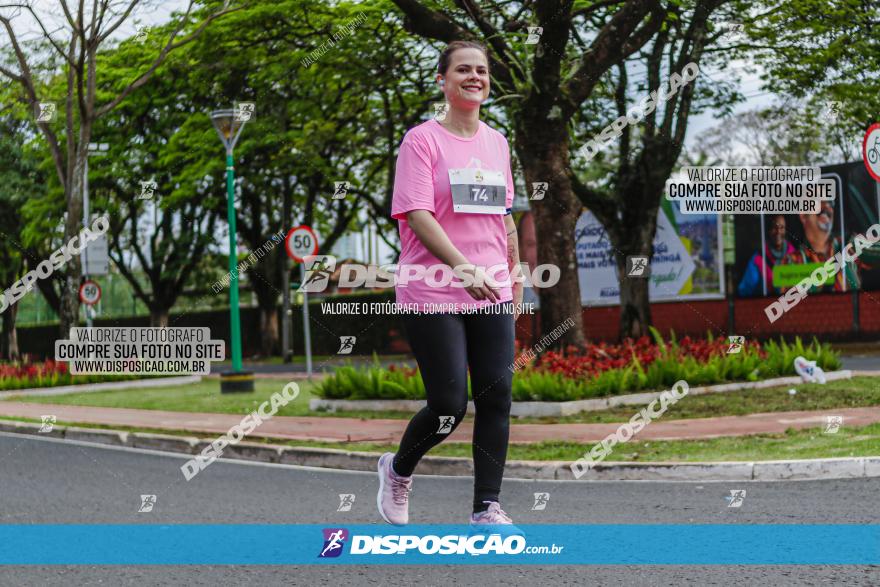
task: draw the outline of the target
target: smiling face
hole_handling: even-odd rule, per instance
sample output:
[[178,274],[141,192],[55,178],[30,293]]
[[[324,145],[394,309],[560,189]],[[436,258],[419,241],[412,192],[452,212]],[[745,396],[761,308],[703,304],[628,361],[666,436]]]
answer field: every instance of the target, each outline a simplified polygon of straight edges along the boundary
[[830,235],[833,226],[834,208],[832,204],[826,200],[821,203],[821,209],[820,213],[815,215],[801,214],[800,217],[806,232],[820,233],[824,235]]
[[831,231],[833,227],[834,211],[834,207],[831,202],[823,201],[821,204],[821,210],[819,214],[800,214],[799,216],[803,226],[806,238],[811,248],[818,253],[829,254],[832,247]]
[[823,201],[821,207],[821,213],[815,216],[818,229],[823,232],[830,235],[833,227],[834,213],[834,208],[831,202]]
[[451,52],[449,65],[444,75],[438,73],[437,80],[444,79],[446,84],[441,87],[448,103],[454,108],[476,108],[488,97],[490,88],[488,62],[484,53],[478,49],[472,48],[461,48]]
[[769,226],[767,230],[771,247],[778,250],[782,248],[785,241],[786,229],[786,222],[784,217],[778,214],[777,216],[771,217]]

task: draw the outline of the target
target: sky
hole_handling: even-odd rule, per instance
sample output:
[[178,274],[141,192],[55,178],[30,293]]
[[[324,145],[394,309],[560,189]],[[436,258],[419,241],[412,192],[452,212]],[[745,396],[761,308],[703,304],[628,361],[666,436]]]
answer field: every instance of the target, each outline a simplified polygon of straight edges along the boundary
[[[737,113],[769,106],[773,103],[776,97],[774,93],[762,89],[762,81],[757,73],[751,74],[738,69],[735,62],[730,69],[723,72],[710,70],[704,74],[715,80],[738,80],[740,90],[747,99],[734,107],[734,113]],[[719,124],[718,113],[713,110],[709,110],[689,117],[687,133],[685,141],[686,148],[692,151],[697,145],[697,138],[702,132]]]

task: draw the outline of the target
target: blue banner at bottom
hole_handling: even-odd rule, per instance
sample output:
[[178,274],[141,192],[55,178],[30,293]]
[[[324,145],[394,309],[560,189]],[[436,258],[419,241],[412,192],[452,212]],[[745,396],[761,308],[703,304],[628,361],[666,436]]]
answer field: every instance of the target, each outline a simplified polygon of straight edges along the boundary
[[0,525],[0,564],[33,565],[176,565],[429,564],[736,565],[880,565],[880,525],[520,525],[521,536],[502,526],[477,531],[465,525],[414,525],[399,527],[384,525]]

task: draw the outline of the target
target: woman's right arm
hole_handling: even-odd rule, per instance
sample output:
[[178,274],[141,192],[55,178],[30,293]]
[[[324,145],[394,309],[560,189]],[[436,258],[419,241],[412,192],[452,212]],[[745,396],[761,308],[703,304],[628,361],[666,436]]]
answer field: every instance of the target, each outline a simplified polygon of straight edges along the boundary
[[[432,213],[427,210],[417,209],[406,213],[407,223],[419,240],[432,254],[455,270],[471,275],[474,285],[465,289],[474,299],[479,300],[487,299],[496,302],[500,297],[499,292],[488,285],[485,270],[472,265],[466,257],[457,249]],[[475,285],[479,282],[483,285]]]

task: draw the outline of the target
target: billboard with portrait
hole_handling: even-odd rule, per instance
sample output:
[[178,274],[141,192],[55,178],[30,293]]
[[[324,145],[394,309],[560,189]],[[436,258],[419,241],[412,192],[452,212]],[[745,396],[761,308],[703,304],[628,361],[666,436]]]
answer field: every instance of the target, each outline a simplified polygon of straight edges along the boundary
[[[869,176],[862,162],[858,161],[850,164],[822,166],[822,177],[835,180],[837,196],[833,202],[823,202],[820,214],[750,215],[735,215],[735,239],[734,290],[737,297],[776,297],[798,283],[839,252],[858,234],[864,234],[869,227],[878,222],[878,206],[880,202],[880,185]],[[811,288],[811,292],[841,292],[880,289],[880,247],[873,247],[864,251],[858,259],[848,259],[843,268],[832,275],[820,286]]]

